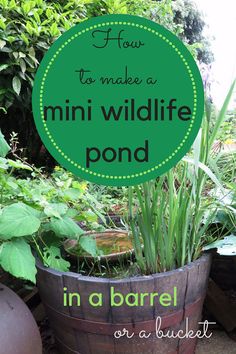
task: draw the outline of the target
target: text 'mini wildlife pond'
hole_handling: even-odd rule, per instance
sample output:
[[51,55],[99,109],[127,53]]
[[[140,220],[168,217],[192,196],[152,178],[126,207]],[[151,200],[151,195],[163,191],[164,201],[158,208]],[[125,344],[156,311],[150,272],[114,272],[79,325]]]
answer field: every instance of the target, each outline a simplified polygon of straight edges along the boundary
[[110,15],[97,17],[79,24],[62,35],[51,47],[42,60],[35,79],[33,93],[33,109],[36,126],[44,144],[57,162],[81,178],[97,183],[107,185],[134,185],[154,178],[161,175],[172,167],[189,151],[200,128],[204,106],[204,97],[202,81],[197,65],[189,51],[177,37],[162,26],[143,18],[127,15]]

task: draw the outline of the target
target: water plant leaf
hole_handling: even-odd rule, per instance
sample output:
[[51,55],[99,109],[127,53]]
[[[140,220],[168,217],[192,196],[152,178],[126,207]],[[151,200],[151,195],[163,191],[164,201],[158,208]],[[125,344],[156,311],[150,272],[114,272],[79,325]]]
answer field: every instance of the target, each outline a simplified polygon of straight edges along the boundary
[[236,256],[236,236],[232,234],[233,235],[228,236],[221,240],[218,240],[214,242],[207,246],[205,246],[203,250],[207,251],[208,250],[213,249],[217,249],[217,253],[224,256]]
[[4,270],[12,274],[13,276],[27,280],[29,280],[34,283],[36,282],[35,277],[36,274],[35,259],[32,254],[30,247],[25,240],[21,239],[15,239],[8,242],[4,242],[0,247],[0,264]]

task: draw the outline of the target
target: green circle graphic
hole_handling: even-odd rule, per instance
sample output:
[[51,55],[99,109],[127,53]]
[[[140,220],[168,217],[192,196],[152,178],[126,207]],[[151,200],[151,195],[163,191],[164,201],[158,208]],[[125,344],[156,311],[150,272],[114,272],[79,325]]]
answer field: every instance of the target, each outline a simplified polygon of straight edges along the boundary
[[44,144],[55,159],[66,168],[82,178],[104,185],[134,185],[159,176],[175,165],[189,150],[195,139],[201,124],[204,105],[204,92],[200,73],[193,57],[181,41],[173,34],[162,26],[143,18],[127,15],[110,15],[98,17],[85,21],[66,32],[49,49],[42,61],[36,75],[33,91],[33,110],[36,126]]

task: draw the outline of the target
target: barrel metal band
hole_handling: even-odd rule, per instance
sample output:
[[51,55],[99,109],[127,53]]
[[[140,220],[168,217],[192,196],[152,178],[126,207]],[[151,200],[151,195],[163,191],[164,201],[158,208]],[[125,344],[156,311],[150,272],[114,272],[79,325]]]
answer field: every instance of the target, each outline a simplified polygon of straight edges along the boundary
[[[145,321],[140,321],[132,323],[109,323],[93,321],[90,320],[71,317],[69,315],[59,312],[47,304],[45,304],[49,317],[55,321],[53,325],[60,324],[81,331],[88,333],[98,334],[105,335],[112,335],[113,337],[115,331],[119,331],[124,328],[130,332],[134,333],[136,335],[140,333],[143,330],[151,333],[156,331],[156,318],[151,320]],[[181,322],[188,317],[193,315],[198,312],[199,308],[203,305],[204,297],[199,297],[195,302],[188,305],[182,310],[164,316],[160,316],[162,321],[160,329],[163,330],[170,327],[174,326]]]
[[[168,351],[168,354],[186,354],[193,353],[195,349],[197,343],[197,339],[187,339],[175,349],[172,350],[174,351]],[[56,341],[60,347],[61,348],[63,348],[65,353],[70,354],[82,354],[82,353],[76,350],[69,347],[62,341],[57,337],[56,336]],[[128,352],[130,349],[130,345],[133,345],[129,343],[125,345],[120,342],[119,343],[119,348],[117,345],[115,351],[118,354],[118,353],[123,354],[125,349]],[[104,350],[108,351],[112,352],[111,351],[113,347],[111,342],[104,342],[103,345]],[[99,344],[99,348],[101,348],[101,344]]]

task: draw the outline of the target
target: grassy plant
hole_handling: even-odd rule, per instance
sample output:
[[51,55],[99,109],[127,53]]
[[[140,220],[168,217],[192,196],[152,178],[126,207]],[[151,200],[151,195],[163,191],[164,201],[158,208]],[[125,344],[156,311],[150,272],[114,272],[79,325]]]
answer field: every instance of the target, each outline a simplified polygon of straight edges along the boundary
[[[192,154],[182,160],[177,166],[167,173],[156,180],[145,183],[142,186],[129,187],[129,217],[134,240],[134,246],[136,258],[141,271],[146,274],[165,271],[180,267],[198,258],[201,253],[203,238],[208,227],[213,220],[217,212],[215,203],[206,196],[206,186],[209,179],[220,188],[223,188],[220,181],[212,171],[211,166],[214,162],[215,157],[212,153],[212,147],[221,125],[224,120],[229,102],[233,92],[235,84],[235,81],[229,91],[221,110],[218,115],[213,128],[211,125],[211,107],[206,104],[206,113],[203,122],[202,127],[194,144]],[[208,212],[206,217],[206,209]]]

